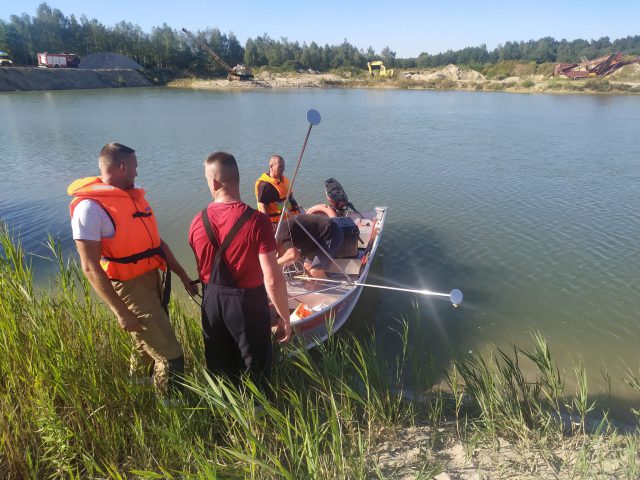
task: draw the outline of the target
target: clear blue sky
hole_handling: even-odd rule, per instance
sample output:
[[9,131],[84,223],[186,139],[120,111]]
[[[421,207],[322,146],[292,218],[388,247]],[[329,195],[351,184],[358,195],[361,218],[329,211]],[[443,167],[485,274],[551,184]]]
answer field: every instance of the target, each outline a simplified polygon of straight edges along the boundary
[[[266,33],[273,38],[287,37],[291,41],[339,44],[346,38],[352,45],[365,49],[371,45],[378,53],[387,45],[401,57],[416,56],[423,51],[432,54],[450,49],[454,50],[485,43],[490,50],[507,41],[537,39],[544,36],[572,40],[578,38],[589,40],[607,36],[613,39],[640,34],[640,0],[554,0],[507,1],[479,0],[434,1],[430,0],[367,1],[361,0],[298,0],[247,0],[243,1],[167,0],[50,0],[49,6],[60,10],[67,16],[85,14],[108,26],[124,20],[140,25],[148,33],[152,27],[166,23],[176,29],[186,27],[192,30],[217,27],[224,33],[233,32],[242,44],[249,38]],[[0,19],[9,20],[10,15],[26,13],[33,16],[41,0],[0,0]]]

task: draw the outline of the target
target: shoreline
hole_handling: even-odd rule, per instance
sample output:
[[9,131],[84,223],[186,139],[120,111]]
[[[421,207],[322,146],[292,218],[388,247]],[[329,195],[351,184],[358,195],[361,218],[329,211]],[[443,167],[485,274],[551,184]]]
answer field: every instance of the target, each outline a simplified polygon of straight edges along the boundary
[[315,88],[374,89],[423,90],[448,91],[493,92],[540,94],[619,95],[640,95],[640,64],[627,66],[609,77],[583,80],[573,80],[540,74],[534,75],[511,76],[503,79],[488,79],[477,71],[450,65],[440,70],[406,71],[398,72],[394,78],[370,77],[365,74],[354,74],[350,72],[336,73],[296,73],[292,72],[278,73],[263,70],[256,74],[254,81],[230,81],[226,79],[180,78],[169,81],[165,87],[172,88],[230,91],[273,89],[281,90]]
[[396,72],[394,77],[370,77],[367,72],[350,70],[327,72],[276,72],[262,69],[255,74],[255,79],[248,81],[232,81],[222,78],[177,77],[177,73],[140,72],[133,70],[104,70],[46,69],[19,67],[3,67],[0,71],[0,92],[32,91],[161,86],[172,88],[225,91],[251,91],[269,89],[279,90],[336,88],[347,89],[421,90],[444,91],[498,92],[528,94],[577,95],[640,95],[640,64],[630,64],[606,77],[581,80],[572,80],[541,73],[527,73],[519,75],[487,77],[475,70],[451,65],[441,69],[405,70]]

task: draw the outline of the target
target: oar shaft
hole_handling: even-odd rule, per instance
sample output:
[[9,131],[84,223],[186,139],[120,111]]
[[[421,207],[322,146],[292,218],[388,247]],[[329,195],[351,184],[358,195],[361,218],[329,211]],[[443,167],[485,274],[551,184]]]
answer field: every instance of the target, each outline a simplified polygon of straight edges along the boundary
[[345,285],[352,285],[375,288],[399,291],[427,295],[448,297],[451,295],[448,293],[444,293],[432,292],[428,290],[422,290],[403,288],[379,285],[363,283],[359,282],[349,282],[337,280],[333,280],[321,278],[317,278],[305,276],[298,276],[299,279],[323,282],[334,283]]
[[302,159],[311,131],[313,124],[309,124],[309,125],[302,147],[298,159],[297,164],[288,189],[282,209],[282,210],[275,233],[275,237],[278,238],[278,234],[280,230],[284,216],[287,214],[287,204],[289,200],[298,171],[301,164]]
[[409,289],[405,288],[394,287],[378,285],[368,284],[356,282],[352,283],[359,286],[363,286],[375,288],[392,290],[405,292],[436,296],[442,296],[447,297],[450,295],[447,293],[443,293],[433,292],[426,290]]

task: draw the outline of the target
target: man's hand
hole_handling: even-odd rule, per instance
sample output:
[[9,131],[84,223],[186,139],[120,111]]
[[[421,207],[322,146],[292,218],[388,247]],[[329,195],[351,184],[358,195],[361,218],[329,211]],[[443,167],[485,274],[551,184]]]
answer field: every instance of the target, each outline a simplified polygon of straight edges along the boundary
[[299,249],[296,247],[291,247],[285,254],[287,258],[287,264],[292,263],[297,261],[301,258],[301,254]]
[[185,277],[181,277],[181,280],[183,284],[185,289],[190,296],[195,296],[199,295],[198,282],[193,282],[188,276],[188,275],[183,276]]
[[277,259],[278,265],[283,266],[287,266],[299,260],[301,256],[300,250],[296,247],[291,247],[286,250],[284,254]]
[[136,316],[129,310],[124,302],[117,294],[113,287],[112,283],[100,265],[101,251],[101,241],[76,240],[76,244],[80,258],[83,272],[98,295],[110,308],[116,316],[120,325],[125,331],[131,332],[143,330],[143,328]]
[[182,282],[186,291],[192,296],[199,294],[198,290],[197,285],[191,285],[191,279],[188,275],[184,269],[175,257],[172,251],[167,243],[161,240],[161,246],[165,254],[167,266],[169,267],[169,269],[178,275]]
[[289,341],[291,336],[292,328],[289,319],[284,319],[280,317],[278,320],[275,330],[275,336],[276,340],[280,343],[285,343]]
[[144,328],[134,313],[126,309],[123,313],[117,315],[118,322],[123,329],[128,332],[139,332],[145,329]]

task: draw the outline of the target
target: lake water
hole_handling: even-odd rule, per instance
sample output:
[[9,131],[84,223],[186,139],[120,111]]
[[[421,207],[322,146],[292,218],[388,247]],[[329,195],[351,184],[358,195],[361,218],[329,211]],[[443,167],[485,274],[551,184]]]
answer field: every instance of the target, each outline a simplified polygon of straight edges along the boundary
[[[19,232],[26,248],[37,254],[47,253],[43,245],[47,232],[60,239],[67,254],[74,251],[70,235],[66,187],[74,178],[97,174],[97,153],[106,142],[119,141],[138,150],[140,181],[158,215],[161,232],[181,260],[195,273],[185,234],[192,217],[210,200],[201,165],[207,154],[220,149],[232,152],[240,162],[243,198],[253,204],[253,184],[274,152],[284,155],[291,176],[307,127],[305,112],[314,107],[322,113],[322,123],[313,129],[296,185],[296,198],[306,207],[324,201],[324,179],[337,177],[359,210],[387,204],[389,211],[381,248],[371,271],[369,282],[445,291],[458,287],[466,294],[462,308],[454,309],[442,301],[371,289],[365,292],[349,326],[359,334],[372,325],[382,341],[392,342],[393,318],[410,315],[416,302],[436,357],[445,364],[452,350],[483,351],[489,344],[529,346],[529,332],[539,331],[549,340],[553,357],[565,370],[570,384],[574,363],[582,361],[590,373],[590,389],[595,395],[604,388],[599,372],[606,367],[612,376],[614,401],[638,407],[640,399],[623,381],[626,365],[639,372],[640,308],[640,212],[637,201],[640,190],[640,96],[564,96],[491,93],[368,90],[321,90],[228,92],[150,89],[13,93],[0,95],[0,217]],[[35,267],[42,277],[51,269],[46,262],[34,256]]]

